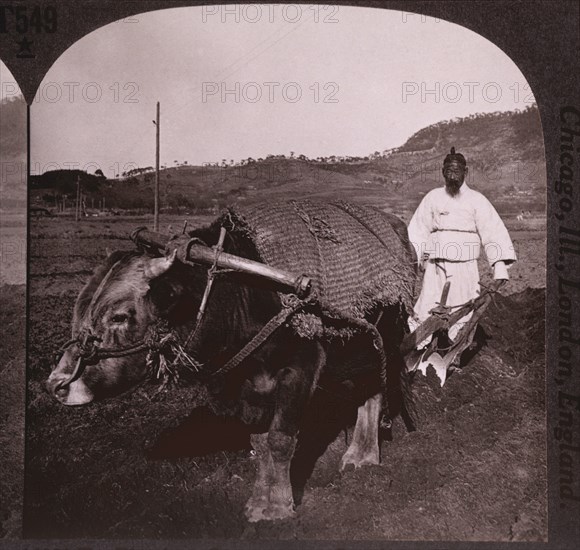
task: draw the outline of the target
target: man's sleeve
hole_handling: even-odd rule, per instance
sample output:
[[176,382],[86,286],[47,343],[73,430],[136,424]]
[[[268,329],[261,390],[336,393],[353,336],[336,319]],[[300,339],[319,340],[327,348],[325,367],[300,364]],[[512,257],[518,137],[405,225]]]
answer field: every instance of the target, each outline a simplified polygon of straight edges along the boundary
[[428,245],[432,228],[432,214],[429,193],[423,199],[419,205],[409,223],[408,228],[409,239],[415,250],[420,264],[423,252],[428,252]]
[[[476,206],[476,225],[490,266],[493,267],[496,262],[503,262],[507,267],[517,260],[513,244],[506,227],[499,215],[489,200],[480,193],[478,199]],[[507,278],[507,269],[503,276],[499,276],[495,278]],[[498,271],[504,272],[500,263]]]

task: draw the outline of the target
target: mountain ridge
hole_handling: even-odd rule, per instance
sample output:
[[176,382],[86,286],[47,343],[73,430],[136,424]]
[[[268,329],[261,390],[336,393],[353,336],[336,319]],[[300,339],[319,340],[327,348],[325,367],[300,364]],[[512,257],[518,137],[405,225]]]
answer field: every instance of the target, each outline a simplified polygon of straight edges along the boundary
[[[428,190],[443,184],[441,169],[443,159],[452,145],[466,156],[470,170],[467,183],[501,204],[502,208],[545,209],[545,166],[542,132],[537,106],[531,105],[526,110],[472,115],[468,117],[440,122],[415,132],[402,146],[381,152],[377,151],[365,157],[320,157],[310,160],[304,155],[269,155],[265,158],[215,163],[199,166],[175,162],[175,166],[163,168],[160,172],[161,205],[165,208],[218,212],[225,205],[308,196],[325,200],[345,199],[387,207],[413,208]],[[118,179],[99,178],[102,183],[94,190],[94,175],[86,174],[86,198],[100,205],[103,197],[109,207],[129,209],[151,209],[153,202],[154,171],[151,167],[133,169]],[[54,180],[56,175],[48,172],[31,180],[37,202],[58,203],[58,193],[54,184],[44,185],[49,179]],[[66,186],[61,179],[60,195],[68,194],[74,200],[72,180]],[[58,177],[66,177],[65,170]]]

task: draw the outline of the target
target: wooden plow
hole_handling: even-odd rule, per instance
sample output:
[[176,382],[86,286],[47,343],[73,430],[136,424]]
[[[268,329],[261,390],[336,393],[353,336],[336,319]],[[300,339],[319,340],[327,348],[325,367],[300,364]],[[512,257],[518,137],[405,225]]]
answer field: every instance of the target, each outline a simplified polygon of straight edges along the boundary
[[[487,288],[476,298],[458,307],[452,308],[446,305],[450,287],[450,282],[446,282],[443,289],[439,305],[430,311],[431,315],[412,332],[405,336],[400,348],[409,371],[419,370],[426,374],[427,366],[432,366],[435,370],[443,385],[446,379],[449,367],[459,361],[460,356],[471,344],[478,323],[490,303],[497,288]],[[453,342],[446,348],[440,347],[439,342],[443,333],[470,312],[473,312],[470,318],[459,331]],[[418,345],[431,336],[434,336],[426,348],[417,350]]]

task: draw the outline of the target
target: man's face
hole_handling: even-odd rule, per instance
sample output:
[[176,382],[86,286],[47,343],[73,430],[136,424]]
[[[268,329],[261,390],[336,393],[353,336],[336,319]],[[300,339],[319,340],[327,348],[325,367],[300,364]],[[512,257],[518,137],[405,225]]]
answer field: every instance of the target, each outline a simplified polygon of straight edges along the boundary
[[456,161],[453,161],[444,165],[443,174],[445,181],[446,190],[451,196],[455,196],[459,191],[460,188],[464,181],[469,169]]

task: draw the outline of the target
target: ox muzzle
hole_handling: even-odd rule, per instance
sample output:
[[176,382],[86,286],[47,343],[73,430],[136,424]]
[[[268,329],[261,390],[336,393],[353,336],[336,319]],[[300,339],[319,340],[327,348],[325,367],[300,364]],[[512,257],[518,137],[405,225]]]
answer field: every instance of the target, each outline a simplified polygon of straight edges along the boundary
[[[62,403],[68,405],[80,405],[88,403],[93,400],[93,394],[87,386],[81,379],[83,373],[87,365],[98,362],[100,353],[96,344],[102,340],[93,334],[90,330],[86,330],[77,338],[69,341],[60,349],[55,358],[55,367],[47,382],[47,390]],[[75,364],[71,373],[70,364]]]
[[[92,401],[94,397],[92,392],[82,380],[82,376],[87,366],[95,364],[104,359],[124,357],[148,350],[153,344],[149,337],[123,348],[109,349],[99,347],[97,343],[101,342],[101,338],[93,334],[90,328],[84,330],[78,338],[68,341],[59,351],[55,361],[56,365],[47,382],[48,391],[64,404],[69,405],[81,405]],[[71,371],[70,367],[74,362],[74,366]]]

